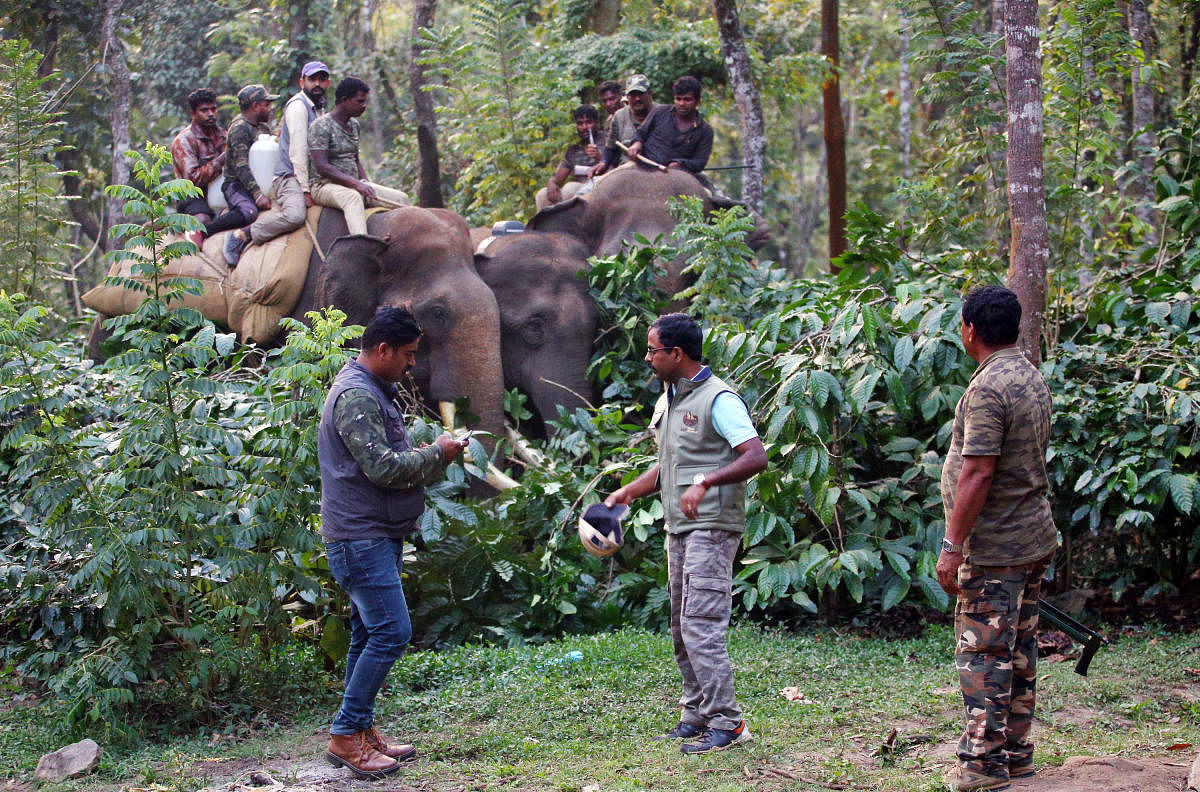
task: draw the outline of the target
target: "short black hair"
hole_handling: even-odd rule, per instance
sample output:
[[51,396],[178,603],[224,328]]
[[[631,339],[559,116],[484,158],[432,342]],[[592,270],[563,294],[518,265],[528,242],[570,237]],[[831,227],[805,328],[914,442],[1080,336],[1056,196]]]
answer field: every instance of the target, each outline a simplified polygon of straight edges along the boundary
[[192,91],[187,95],[186,100],[190,110],[194,111],[199,107],[205,104],[216,104],[217,96],[212,90],[203,88]]
[[350,99],[362,92],[369,92],[370,88],[364,80],[353,76],[347,76],[338,83],[335,90],[335,103],[339,103],[347,99]]
[[699,325],[690,317],[682,313],[674,313],[661,316],[652,323],[652,328],[656,330],[661,346],[669,348],[679,348],[693,361],[700,362],[702,358],[703,334]]
[[420,338],[422,331],[416,319],[408,308],[404,306],[389,307],[385,306],[378,309],[373,319],[367,324],[361,339],[362,350],[370,350],[382,343],[395,348],[408,344]]
[[696,78],[689,75],[684,75],[675,80],[672,86],[672,92],[673,96],[692,94],[699,100],[701,96],[701,82]]
[[622,94],[622,86],[614,80],[607,80],[599,84],[598,89],[598,94],[603,94],[607,92],[614,92],[619,95]]
[[589,104],[583,104],[576,108],[572,113],[573,120],[577,121],[583,119],[590,119],[597,122],[599,118],[598,112],[595,107]]
[[962,319],[964,323],[973,326],[982,341],[991,348],[1015,343],[1019,336],[1022,309],[1017,296],[1013,291],[999,285],[987,285],[975,288],[965,298],[962,310]]

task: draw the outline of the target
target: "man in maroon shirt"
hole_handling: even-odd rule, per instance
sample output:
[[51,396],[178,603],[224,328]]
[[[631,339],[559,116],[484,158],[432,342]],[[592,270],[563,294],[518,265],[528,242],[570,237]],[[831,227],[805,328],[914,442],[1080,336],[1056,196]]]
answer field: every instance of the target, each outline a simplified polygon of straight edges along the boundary
[[175,177],[193,182],[202,192],[201,196],[182,200],[177,208],[180,213],[195,215],[201,223],[211,222],[216,214],[206,201],[205,193],[210,184],[222,173],[226,154],[226,132],[218,123],[216,93],[207,89],[199,89],[190,93],[187,97],[192,122],[173,139],[171,149]]

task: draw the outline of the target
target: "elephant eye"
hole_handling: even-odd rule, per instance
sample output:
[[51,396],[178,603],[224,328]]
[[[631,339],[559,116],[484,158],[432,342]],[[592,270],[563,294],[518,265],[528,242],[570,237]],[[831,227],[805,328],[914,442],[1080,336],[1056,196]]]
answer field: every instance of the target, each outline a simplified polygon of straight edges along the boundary
[[535,347],[542,345],[545,341],[546,331],[546,324],[543,318],[539,316],[534,316],[523,323],[520,329],[521,337],[528,346]]
[[449,312],[445,306],[438,302],[429,306],[422,314],[419,319],[423,331],[440,337],[448,332],[451,324]]

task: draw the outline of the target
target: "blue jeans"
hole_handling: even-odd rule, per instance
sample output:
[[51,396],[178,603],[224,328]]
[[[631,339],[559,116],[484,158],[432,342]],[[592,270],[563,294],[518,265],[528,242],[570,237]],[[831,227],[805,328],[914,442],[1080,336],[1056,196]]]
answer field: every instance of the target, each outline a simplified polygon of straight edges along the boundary
[[325,545],[330,571],[351,599],[351,641],[347,655],[344,698],[330,730],[335,735],[353,734],[373,726],[376,696],[393,664],[401,656],[413,633],[401,581],[403,540],[381,538],[375,539],[330,542]]

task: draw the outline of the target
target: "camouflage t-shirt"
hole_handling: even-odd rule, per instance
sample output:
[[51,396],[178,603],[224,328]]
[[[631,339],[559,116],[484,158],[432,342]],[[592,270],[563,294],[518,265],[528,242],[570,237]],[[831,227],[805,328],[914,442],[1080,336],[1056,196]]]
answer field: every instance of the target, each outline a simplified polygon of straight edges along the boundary
[[310,154],[310,163],[309,167],[310,183],[315,184],[325,183],[312,160],[311,152],[315,150],[327,152],[328,161],[331,166],[354,179],[359,179],[358,162],[360,128],[356,119],[350,118],[346,127],[338,123],[330,113],[319,117],[310,125],[308,133],[308,143]]
[[1014,347],[996,351],[979,365],[956,408],[952,442],[941,474],[941,492],[946,520],[949,525],[964,456],[997,456],[995,470],[986,500],[963,550],[973,565],[1010,566],[1043,559],[1057,548],[1057,538],[1048,497],[1049,486],[1045,462],[1050,433],[1051,401],[1049,390],[1037,369]]

